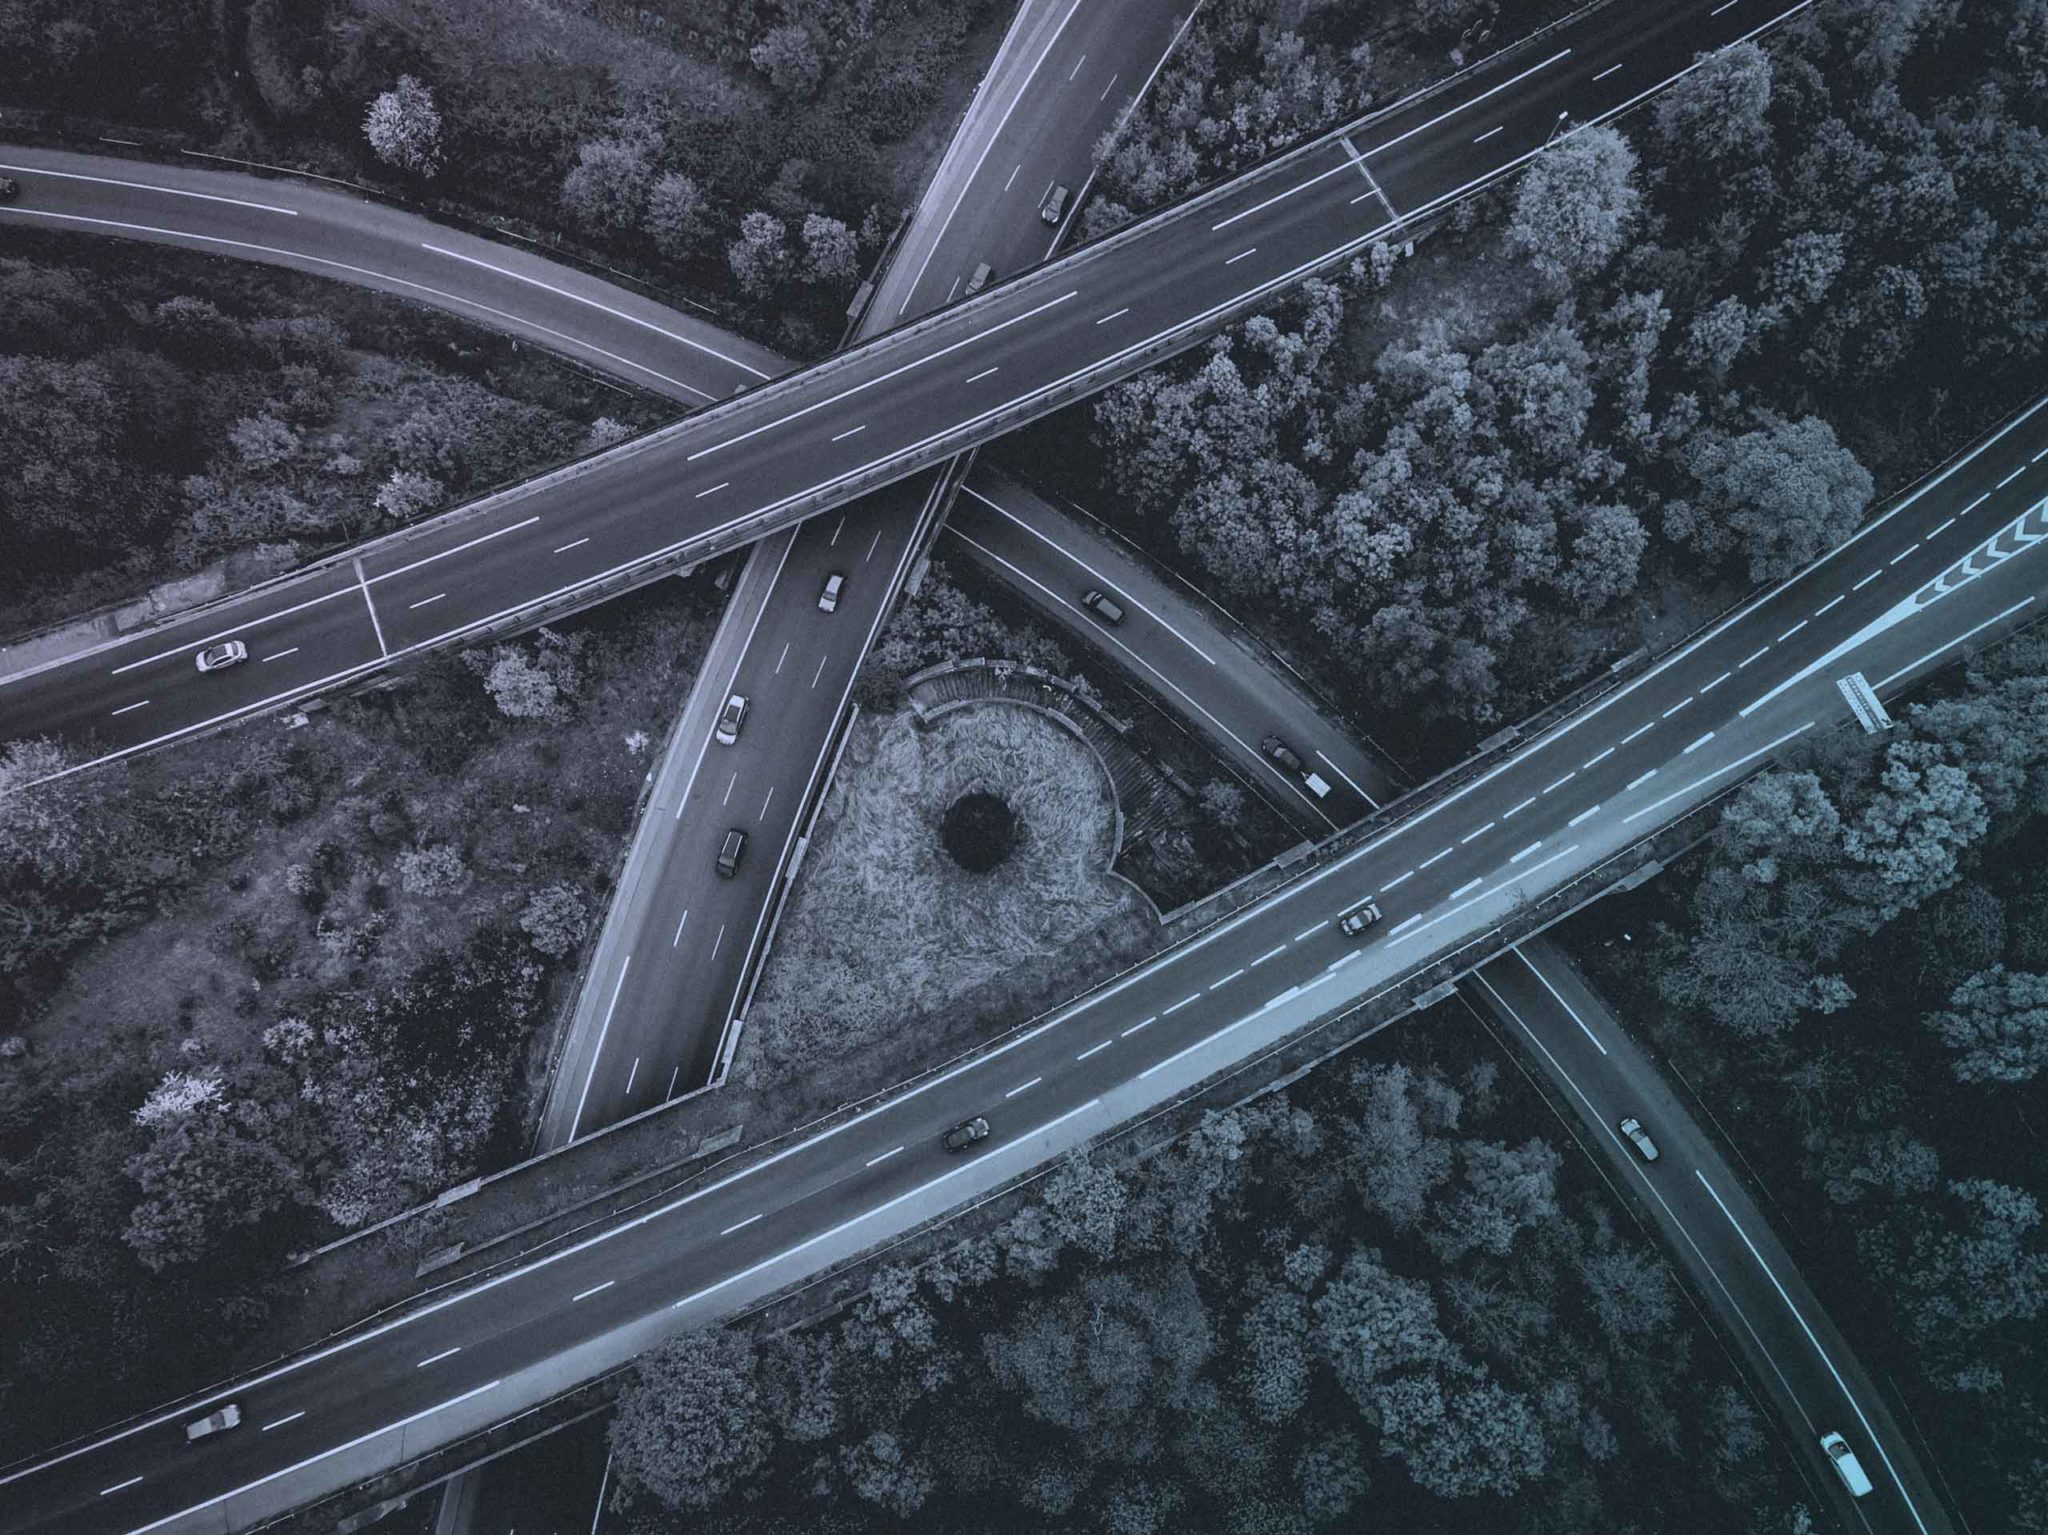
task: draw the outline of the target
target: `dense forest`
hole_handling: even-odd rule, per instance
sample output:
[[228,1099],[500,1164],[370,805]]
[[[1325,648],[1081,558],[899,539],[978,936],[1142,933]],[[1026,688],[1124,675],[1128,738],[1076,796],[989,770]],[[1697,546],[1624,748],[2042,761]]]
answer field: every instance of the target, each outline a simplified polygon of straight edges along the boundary
[[[1617,127],[1582,130],[1540,157],[1521,182],[1465,206],[1405,264],[1385,248],[1183,360],[1118,387],[1092,407],[1095,443],[1128,528],[1312,661],[1382,727],[1403,715],[1469,727],[1434,737],[1450,751],[1642,640],[1681,632],[1750,585],[1787,574],[1855,528],[1874,496],[1942,458],[2038,391],[2048,348],[2048,142],[2048,6],[2034,0],[1932,5],[1918,0],[1833,0],[1768,38],[1719,55]],[[1304,2],[1280,25],[1264,5],[1204,9],[1196,40],[1112,161],[1103,195],[1140,208],[1356,104],[1374,63],[1358,7]]]
[[1678,1281],[1604,1189],[1533,1130],[1542,1100],[1502,1078],[1455,1004],[1277,1096],[1206,1117],[1197,1130],[1139,1162],[1114,1149],[1062,1165],[1016,1215],[915,1268],[885,1268],[851,1312],[812,1328],[757,1336],[738,1325],[683,1335],[644,1358],[611,1429],[631,1527],[719,1535],[806,1530],[1201,1532],[1286,1535],[1322,1528],[1487,1533],[1719,1530],[1784,1535],[1806,1528],[1762,1415],[1696,1322]]
[[150,247],[26,235],[12,228],[0,272],[0,535],[12,556],[0,569],[0,629],[15,634],[234,555],[245,581],[296,562],[306,550],[379,532],[666,417],[662,402],[598,384],[530,348],[392,298],[292,273]]
[[2048,1532],[2048,1484],[2040,1446],[2048,1436],[2048,1360],[2039,1320],[2048,1306],[2048,1244],[2042,1237],[2042,1131],[2048,1124],[2048,635],[2036,628],[1977,659],[1880,738],[1844,727],[1731,795],[1707,852],[1596,917],[1598,932],[1634,931],[1634,945],[1586,945],[1588,961],[1732,1124],[1752,1163],[1770,1169],[1779,1230],[1803,1242],[1802,1266],[1850,1337],[1912,1390],[1915,1415],[1979,1529]]
[[989,0],[665,0],[643,5],[531,5],[512,0],[267,0],[234,7],[170,0],[138,8],[121,0],[19,0],[0,9],[0,101],[62,129],[90,102],[93,123],[172,132],[217,153],[376,181],[456,210],[507,216],[566,236],[579,247],[680,277],[699,296],[727,295],[760,333],[796,353],[820,352],[838,339],[845,304],[936,151],[928,121],[949,93],[965,100],[1006,14]]

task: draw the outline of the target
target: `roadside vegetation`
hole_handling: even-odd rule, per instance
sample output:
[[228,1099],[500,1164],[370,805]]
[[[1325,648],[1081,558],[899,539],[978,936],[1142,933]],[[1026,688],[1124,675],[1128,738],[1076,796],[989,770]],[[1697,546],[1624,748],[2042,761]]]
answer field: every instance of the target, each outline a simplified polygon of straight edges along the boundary
[[226,560],[238,585],[292,565],[323,546],[388,530],[552,461],[655,424],[673,412],[664,401],[599,383],[540,350],[386,296],[309,276],[155,247],[35,234],[10,224],[0,274],[0,531],[11,556],[0,569],[0,632],[18,633]]
[[[2038,191],[2048,94],[2036,0],[1953,7],[1884,0],[1840,0],[1811,10],[1765,43],[1729,49],[1616,128],[1585,129],[1542,156],[1520,183],[1464,206],[1406,262],[1384,247],[1185,359],[1117,387],[1091,406],[1093,462],[1074,418],[1041,430],[1062,446],[1042,459],[1106,478],[1123,527],[1243,611],[1416,758],[1455,760],[1473,740],[1640,643],[1678,635],[1754,584],[1784,576],[1856,528],[1879,489],[1898,486],[2037,393],[2048,342],[2040,296],[2048,269],[2048,202]],[[1365,33],[1372,9],[1315,3],[1205,9],[1192,41],[1104,175],[1104,208],[1143,208],[1407,83]]]
[[[260,3],[222,14],[197,0],[169,0],[140,14],[120,0],[23,0],[0,13],[0,92],[23,120],[71,130],[85,148],[100,124],[168,133],[215,153],[373,182],[453,211],[509,217],[710,295],[719,295],[762,336],[802,356],[837,342],[847,300],[916,190],[993,51],[1008,10],[987,0],[807,0],[801,4],[676,0],[640,7],[509,0],[333,0],[324,4]],[[97,116],[73,123],[85,102]]]
[[662,583],[559,630],[423,664],[403,689],[341,701],[296,730],[274,718],[28,791],[3,792],[61,757],[32,743],[0,755],[0,1158],[0,1309],[15,1320],[0,1342],[0,1421],[11,1454],[206,1378],[290,1286],[284,1256],[396,1212],[522,1151],[555,1017],[627,836],[649,755],[679,705],[714,614],[709,584]]
[[2041,1320],[2048,1307],[2048,1244],[2042,1237],[2042,1132],[2048,1125],[2048,637],[2038,627],[1979,658],[1881,738],[1839,729],[1731,796],[1709,848],[1641,892],[1597,909],[1581,925],[1585,960],[1716,1108],[1751,1165],[1767,1169],[1780,1231],[1799,1238],[1807,1275],[1849,1334],[1906,1390],[1914,1418],[1979,1529],[2048,1531],[2048,1407],[2038,1389],[2048,1370]]
[[[805,1530],[1214,1532],[1302,1535],[1315,1529],[1492,1532],[1715,1529],[1769,1535],[1812,1528],[1762,1414],[1697,1323],[1678,1281],[1599,1182],[1550,1144],[1541,1099],[1508,1080],[1443,1009],[1276,1096],[1205,1118],[1196,1130],[1142,1162],[1121,1146],[1061,1165],[1014,1216],[915,1268],[885,1268],[849,1312],[791,1332],[758,1336],[735,1326],[684,1335],[644,1356],[612,1425],[616,1495],[630,1529],[728,1535]],[[1398,1057],[1430,1030],[1434,1058]]]

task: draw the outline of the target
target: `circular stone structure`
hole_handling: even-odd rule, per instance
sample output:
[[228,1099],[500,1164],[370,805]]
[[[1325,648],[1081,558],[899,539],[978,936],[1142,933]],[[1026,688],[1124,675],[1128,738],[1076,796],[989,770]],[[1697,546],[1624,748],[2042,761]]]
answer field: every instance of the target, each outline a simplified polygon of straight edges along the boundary
[[974,789],[960,795],[950,804],[941,821],[940,838],[948,854],[959,867],[971,873],[987,873],[1007,862],[1021,839],[1021,828],[1017,815],[1004,797],[984,789]]

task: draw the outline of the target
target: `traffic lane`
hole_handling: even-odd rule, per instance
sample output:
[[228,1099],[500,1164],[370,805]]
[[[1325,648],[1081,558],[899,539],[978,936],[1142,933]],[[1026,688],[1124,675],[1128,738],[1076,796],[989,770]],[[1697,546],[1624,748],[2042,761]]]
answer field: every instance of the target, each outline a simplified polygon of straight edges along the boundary
[[[1103,537],[1016,483],[980,470],[956,506],[949,525],[963,549],[1042,609],[1116,657],[1228,748],[1238,764],[1280,794],[1304,825],[1318,836],[1360,819],[1393,795],[1382,770],[1216,622],[1212,616]],[[1328,796],[1315,796],[1298,775],[1282,770],[1259,746],[1275,731],[1331,786]],[[1080,603],[1089,591],[1102,591],[1126,611],[1123,622],[1111,625]]]
[[[1930,1488],[1909,1479],[1915,1463],[1883,1400],[1814,1298],[1737,1177],[1637,1043],[1551,947],[1538,940],[1534,956],[1517,949],[1486,966],[1475,978],[1475,990],[1508,1027],[1527,1040],[1567,1089],[1567,1101],[1587,1120],[1607,1164],[1644,1198],[1654,1217],[1676,1237],[1673,1247],[1705,1295],[1735,1322],[1734,1337],[1785,1419],[1803,1426],[1798,1458],[1808,1483],[1830,1499],[1849,1526],[1917,1532],[1947,1527]],[[1843,1431],[1887,1496],[1880,1499],[1852,1500],[1817,1447],[1820,1435]],[[1649,1164],[1619,1130],[1619,1122],[1633,1114],[1660,1151],[1657,1162]]]
[[0,174],[12,174],[24,185],[21,198],[0,213],[22,224],[195,248],[347,281],[441,308],[563,351],[693,406],[787,371],[788,364],[763,347],[723,333],[665,305],[532,252],[457,231],[349,192],[285,180],[39,148],[0,145]]

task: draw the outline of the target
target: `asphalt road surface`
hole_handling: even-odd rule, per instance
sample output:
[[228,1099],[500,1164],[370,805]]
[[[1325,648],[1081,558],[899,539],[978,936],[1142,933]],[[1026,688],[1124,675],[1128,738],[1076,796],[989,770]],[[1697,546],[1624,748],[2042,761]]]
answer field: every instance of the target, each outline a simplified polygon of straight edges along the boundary
[[[347,682],[420,649],[474,634],[545,602],[604,588],[659,560],[733,547],[910,473],[1138,369],[1300,279],[1538,154],[1565,112],[1580,125],[1615,113],[1690,66],[1698,52],[1756,32],[1796,12],[1747,1],[1676,8],[1616,0],[1356,129],[1306,146],[1152,220],[808,370],[712,406],[661,432],[414,532],[0,685],[0,740],[53,734],[98,757],[134,751]],[[249,663],[202,678],[191,663],[198,647],[231,636],[250,645]],[[33,218],[51,179],[23,166],[24,195],[4,216]]]
[[[2048,538],[2048,400],[1915,489],[1831,554],[1446,796],[1313,866],[1269,898],[973,1057],[942,1068],[842,1122],[787,1137],[765,1155],[653,1211],[232,1386],[0,1477],[14,1527],[39,1531],[237,1528],[483,1426],[626,1359],[677,1326],[703,1322],[971,1199],[1255,1056],[1317,1020],[1374,997],[1433,959],[1455,956],[1535,899],[1630,849],[1645,832],[1708,799],[1789,742],[1846,717],[1835,678],[1858,667],[1884,691],[2027,617],[2044,579],[2033,544]],[[1871,1529],[1937,1531],[1942,1515],[1877,1456],[1878,1491],[1855,1507]],[[182,1424],[226,1399],[241,1405],[243,1427],[188,1445]],[[995,1131],[974,1153],[948,1157],[937,1144],[945,1128],[979,1112]],[[1337,917],[1370,896],[1386,915],[1360,942],[1343,936]]]

